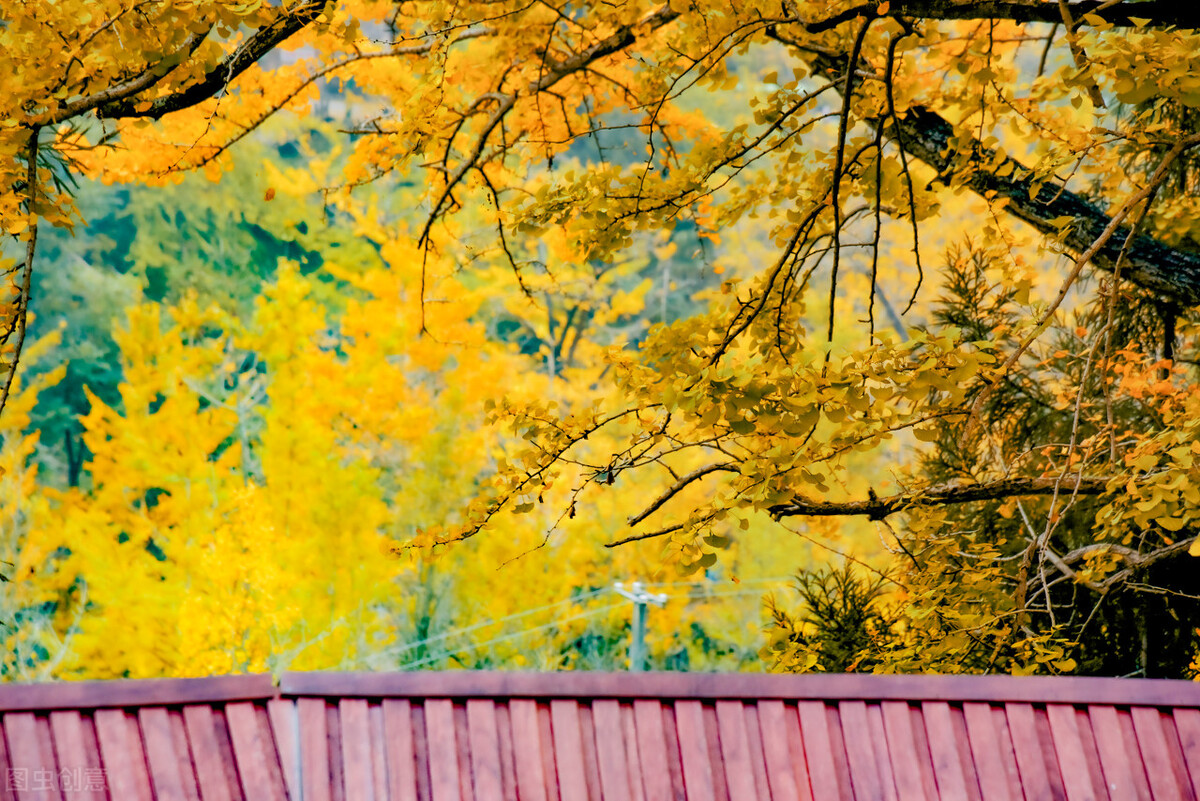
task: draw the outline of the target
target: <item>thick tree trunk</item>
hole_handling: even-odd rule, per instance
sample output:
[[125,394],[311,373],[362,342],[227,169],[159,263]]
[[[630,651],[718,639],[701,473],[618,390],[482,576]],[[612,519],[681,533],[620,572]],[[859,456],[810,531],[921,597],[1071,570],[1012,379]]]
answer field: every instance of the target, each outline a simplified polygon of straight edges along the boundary
[[[994,200],[1007,199],[1005,210],[1048,236],[1060,236],[1062,218],[1070,219],[1061,245],[1076,257],[1091,248],[1112,220],[1102,207],[1080,195],[1048,181],[1037,188],[1031,169],[1012,158],[996,161],[994,152],[972,139],[964,149],[962,130],[954,148],[949,144],[956,133],[953,124],[928,107],[913,106],[895,120],[879,118],[862,121],[883,128],[885,134],[909,155],[929,165],[949,184],[963,187]],[[1173,247],[1145,234],[1133,237],[1121,266],[1121,276],[1183,307],[1200,306],[1200,253]],[[818,72],[837,82],[845,75],[848,55],[815,52],[777,28],[767,34],[779,42],[800,47],[801,55]],[[1130,233],[1128,226],[1120,226],[1091,259],[1097,266],[1112,271]]]
[[1110,479],[1103,477],[1069,477],[1006,478],[984,483],[952,482],[915,491],[880,497],[873,494],[866,500],[835,502],[798,498],[788,503],[772,506],[767,510],[776,519],[791,516],[853,516],[864,515],[872,519],[881,519],[913,507],[950,505],[1015,497],[1060,495],[1064,497],[1075,495],[1099,495],[1105,493]]
[[[1077,254],[1087,251],[1112,219],[1099,206],[1055,184],[1047,183],[1035,190],[1030,170],[1013,159],[1006,159],[998,166],[983,169],[980,164],[992,164],[991,151],[977,148],[978,156],[968,164],[957,163],[949,148],[949,142],[954,132],[952,125],[937,113],[917,106],[899,119],[899,126],[887,125],[884,132],[908,152],[946,176],[978,194],[1008,199],[1005,210],[1045,234],[1056,237],[1061,230],[1055,220],[1069,218],[1069,230],[1062,243],[1067,250]],[[1133,238],[1125,257],[1121,273],[1135,283],[1185,306],[1200,305],[1200,254],[1171,247],[1152,237],[1143,234]],[[1098,266],[1112,271],[1129,234],[1129,229],[1122,225],[1092,259]]]
[[[867,15],[942,20],[1009,20],[1022,23],[1060,23],[1063,19],[1061,6],[1056,2],[1032,2],[1016,0],[985,0],[979,3],[968,0],[891,0],[885,4],[877,0],[873,0],[852,7],[822,20],[809,23],[807,29],[814,33],[830,29],[850,20]],[[1172,27],[1191,29],[1200,27],[1200,5],[1182,0],[1144,0],[1140,2],[1120,2],[1113,4],[1104,0],[1085,0],[1065,4],[1072,19],[1086,25],[1085,15],[1094,14],[1108,23],[1119,27],[1142,26],[1155,28]]]

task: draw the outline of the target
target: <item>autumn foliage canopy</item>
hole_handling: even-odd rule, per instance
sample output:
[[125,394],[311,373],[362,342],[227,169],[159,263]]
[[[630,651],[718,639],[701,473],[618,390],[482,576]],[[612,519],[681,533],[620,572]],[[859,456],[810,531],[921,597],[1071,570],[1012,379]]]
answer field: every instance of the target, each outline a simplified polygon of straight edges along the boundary
[[[1004,2],[801,0],[444,3],[371,0],[30,0],[0,12],[0,224],[4,273],[1,492],[9,675],[164,675],[291,667],[422,665],[439,606],[499,617],[594,591],[616,576],[719,582],[801,569],[799,600],[771,598],[757,664],[775,669],[1061,672],[1188,676],[1200,669],[1200,390],[1195,306],[1200,303],[1200,11],[1162,0]],[[128,294],[111,330],[111,381],[74,379],[64,351],[79,311],[58,314],[71,264],[118,248],[126,261],[98,285]],[[694,602],[658,619],[658,656],[699,653],[748,621]],[[70,247],[112,209],[87,199],[112,190],[157,193],[130,239]],[[542,634],[574,654],[604,628],[563,625]],[[49,394],[79,384],[58,418],[39,411]],[[199,254],[174,244],[204,218]]]

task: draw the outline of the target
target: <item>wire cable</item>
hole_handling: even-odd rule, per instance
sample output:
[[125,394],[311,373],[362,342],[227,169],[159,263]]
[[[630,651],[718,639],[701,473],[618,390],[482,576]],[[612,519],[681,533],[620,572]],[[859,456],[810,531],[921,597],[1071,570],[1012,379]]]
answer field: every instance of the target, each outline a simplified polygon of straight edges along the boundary
[[[612,587],[603,587],[553,603],[500,618],[485,621],[449,631],[427,638],[403,644],[380,652],[378,656],[398,656],[421,647],[447,640],[485,628],[528,617],[535,614],[555,609],[564,605],[582,602],[612,591]],[[541,626],[528,629],[468,647],[465,649],[471,651],[483,646],[547,629],[556,625],[623,605],[620,603]],[[761,595],[759,591],[730,588],[706,593],[702,596],[692,600],[704,600],[710,598]],[[702,581],[688,582],[666,582],[644,583],[645,587],[704,587],[713,586],[714,582]],[[739,585],[779,584],[792,580],[790,576],[744,580]],[[426,658],[415,663],[406,663],[405,667],[414,667],[444,658],[439,656]]]
[[[485,647],[549,629],[580,619],[597,616],[624,606],[622,602],[586,612],[564,619],[467,646],[457,651],[473,652]],[[449,658],[450,653],[425,658],[416,662],[406,663],[401,666],[407,670]]]
[[[643,582],[643,586],[650,587],[691,586],[712,586],[719,582],[707,581],[692,581],[690,582]],[[735,582],[730,581],[730,583],[737,584],[755,584],[778,583],[786,582],[794,580],[795,576],[783,576],[779,577],[773,577],[742,580]]]
[[380,655],[389,655],[400,654],[418,647],[448,639],[491,626],[523,618],[541,612],[548,611],[567,604],[571,604],[590,599],[609,591],[608,586],[600,589],[587,592],[577,596],[567,598],[551,604],[527,610],[504,617],[485,621],[449,631],[431,637],[397,646],[380,652]]

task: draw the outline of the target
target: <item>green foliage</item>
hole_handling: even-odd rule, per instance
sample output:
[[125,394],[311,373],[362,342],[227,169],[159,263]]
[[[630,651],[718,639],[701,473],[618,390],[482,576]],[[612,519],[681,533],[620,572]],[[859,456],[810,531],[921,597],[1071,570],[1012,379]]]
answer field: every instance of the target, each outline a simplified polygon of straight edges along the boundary
[[[993,572],[993,582],[962,582],[965,597],[985,586],[997,599],[997,612],[1013,610],[1001,650],[1020,649],[1022,641],[1048,637],[1059,644],[1076,671],[1101,675],[1186,676],[1200,649],[1200,633],[1185,621],[1200,620],[1200,605],[1185,552],[1144,566],[1106,562],[1105,542],[1118,549],[1137,543],[1158,549],[1188,534],[1172,522],[1170,532],[1143,516],[1121,521],[1113,512],[1139,497],[1072,497],[1068,478],[1059,498],[1009,499],[947,510],[945,522],[973,572]],[[1071,322],[1056,326],[1037,349],[993,391],[980,412],[980,427],[972,437],[946,426],[921,464],[922,474],[931,482],[985,477],[998,447],[1002,463],[1050,475],[1073,461],[1087,465],[1090,473],[1100,475],[1118,471],[1131,458],[1114,431],[1153,437],[1170,434],[1160,401],[1169,384],[1147,393],[1132,385],[1125,392],[1105,381],[1102,361],[1119,362],[1160,349],[1164,325],[1154,298],[1131,291],[1118,302],[1097,301],[1081,309]],[[982,278],[997,259],[985,251],[951,254],[948,289],[938,316],[979,329],[1013,331],[1020,312],[1013,296]],[[1105,331],[1102,347],[1087,349],[1084,336],[1093,330]],[[954,576],[952,559],[934,569]],[[1130,571],[1116,583],[1104,583],[1126,566]],[[1155,518],[1174,517],[1159,506]],[[1069,569],[1045,562],[1057,559]],[[1016,593],[1015,602],[998,601]],[[922,545],[910,537],[910,548]]]
[[[849,570],[806,572],[799,579],[803,605],[798,615],[773,604],[767,656],[777,669],[973,672],[1035,672],[1182,677],[1194,675],[1200,655],[1200,605],[1186,548],[1196,524],[1189,505],[1200,498],[1192,483],[1197,440],[1193,393],[1180,394],[1160,365],[1141,356],[1159,343],[1164,325],[1151,299],[1133,293],[1121,303],[1098,301],[1056,326],[986,396],[975,425],[934,419],[923,436],[930,442],[912,476],[924,486],[980,485],[996,479],[997,464],[1026,474],[1063,475],[1063,464],[1085,463],[1090,473],[1102,475],[1133,465],[1144,478],[1121,482],[1112,494],[1074,496],[1069,476],[1051,496],[1006,497],[938,508],[921,507],[918,495],[904,517],[882,535],[895,544],[890,587],[880,579],[870,583]],[[1021,321],[1029,318],[1018,285],[1002,279],[1005,259],[999,251],[966,244],[947,253],[941,301],[931,317],[942,330],[959,330],[964,341],[986,337],[1000,350],[1014,350],[1024,334]],[[1126,379],[1117,385],[1104,381],[1103,359],[1115,362]],[[1102,345],[1084,348],[1085,334],[1098,327],[1107,333]],[[987,376],[976,376],[966,392],[976,395],[989,384]],[[1141,446],[1119,441],[1112,431],[1124,432]]]
[[866,672],[884,664],[884,655],[896,638],[895,628],[898,618],[887,593],[888,577],[879,575],[864,576],[862,571],[848,563],[840,567],[830,566],[799,572],[796,583],[801,605],[797,612],[791,613],[779,605],[772,595],[765,600],[772,620],[769,641],[761,654],[773,669],[791,672],[823,671],[830,672]]
[[[337,310],[352,294],[347,285],[320,271],[327,258],[354,265],[355,272],[379,265],[377,249],[369,240],[353,235],[342,216],[320,210],[319,200],[280,193],[267,200],[268,178],[264,171],[238,170],[217,184],[198,174],[185,175],[180,182],[151,189],[132,190],[127,186],[82,179],[72,190],[76,205],[90,224],[73,230],[50,228],[42,236],[41,253],[56,268],[34,272],[29,336],[34,340],[59,331],[59,343],[33,369],[35,374],[64,363],[67,377],[42,391],[30,424],[42,434],[38,457],[44,479],[61,488],[89,480],[84,468],[88,454],[78,420],[92,408],[86,392],[117,408],[122,404],[116,388],[124,377],[112,331],[124,318],[126,309],[145,300],[174,305],[188,299],[204,308],[216,304],[243,321],[248,320],[256,299],[274,278],[281,259],[294,263],[305,273],[317,273],[324,279],[322,299]],[[270,133],[248,143],[238,156],[250,165],[271,158],[277,170],[302,162],[323,140],[315,130],[298,130],[281,137]]]

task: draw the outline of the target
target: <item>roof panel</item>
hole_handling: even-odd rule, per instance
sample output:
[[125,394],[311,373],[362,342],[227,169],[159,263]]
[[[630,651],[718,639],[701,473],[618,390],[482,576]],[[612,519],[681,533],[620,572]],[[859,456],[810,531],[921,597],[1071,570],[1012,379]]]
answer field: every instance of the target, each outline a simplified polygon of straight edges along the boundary
[[[1163,726],[1163,717],[1158,709],[1146,707],[1133,707],[1131,711],[1134,727],[1149,780],[1151,791],[1155,801],[1183,801],[1185,787],[1180,781],[1172,761]],[[1186,789],[1191,797],[1190,787]]]
[[[676,785],[672,778],[667,735],[665,729],[663,705],[657,700],[640,699],[632,702],[633,718],[636,739],[627,744],[638,752],[642,769],[642,786],[646,801],[672,801],[672,786]],[[678,762],[677,748],[674,753]]]
[[427,756],[430,774],[431,801],[462,801],[461,796],[459,768],[453,704],[450,699],[434,699],[424,703],[428,751]]
[[783,702],[774,700],[766,700],[756,704],[764,767],[772,801],[800,801],[801,796],[797,788],[796,771],[793,766],[789,751],[789,739]]
[[933,801],[934,797],[926,794],[912,723],[913,712],[908,703],[903,701],[886,701],[879,704],[885,732],[888,761],[891,766],[899,801]]
[[547,781],[542,758],[549,750],[548,746],[543,746],[540,732],[537,703],[529,699],[514,699],[509,704],[514,767],[517,791],[520,797],[529,801],[548,801]]
[[704,727],[703,705],[698,700],[680,700],[675,704],[676,734],[679,746],[684,785],[687,791],[688,801],[716,801],[717,797]]
[[503,798],[510,799],[517,798],[514,756],[510,710],[508,704],[500,703],[496,705],[496,720],[498,736],[499,753]]
[[739,704],[745,722],[750,760],[750,767],[753,772],[758,793],[761,798],[771,798],[769,783],[765,767],[765,754],[760,734],[760,727],[758,719],[758,703]]
[[1066,788],[1068,801],[1088,801],[1100,797],[1092,783],[1081,736],[1078,728],[1074,707],[1061,704],[1050,704],[1047,708],[1047,714],[1054,743],[1054,752],[1058,760],[1059,772]]
[[301,748],[299,738],[299,727],[297,701],[289,699],[274,698],[266,702],[266,706],[272,732],[277,748],[280,766],[288,792],[289,798],[298,798],[300,791],[300,770]]
[[72,799],[86,799],[90,801],[99,801],[106,798],[102,788],[86,779],[96,777],[100,768],[100,761],[94,728],[90,719],[85,719],[77,710],[51,712],[48,717],[56,755],[62,770],[67,770],[65,777],[60,771],[62,790],[73,792]]
[[296,701],[301,754],[300,761],[301,771],[300,786],[304,789],[301,797],[309,801],[331,801],[332,796],[329,745],[325,699],[302,698]]
[[425,674],[381,676],[285,674],[278,689],[265,677],[75,684],[38,687],[32,696],[0,687],[0,765],[8,779],[0,798],[105,798],[126,801],[498,801],[869,801],[933,801],[937,799],[1007,801],[1196,799],[1200,765],[1200,695],[1190,683],[1101,680],[1034,681],[1008,678],[822,676],[818,677],[561,674]]
[[[406,699],[398,700],[388,699],[381,702],[385,742],[385,757],[387,761],[388,798],[397,801],[417,801],[416,768],[416,760],[412,726],[412,716],[410,702]],[[303,699],[301,703],[307,701],[311,703],[311,699]]]
[[767,797],[764,787],[760,787],[756,777],[757,767],[763,761],[762,753],[753,753],[746,723],[746,705],[740,700],[718,700],[715,704],[715,711],[721,759],[724,766],[725,783],[732,798],[744,798]]
[[374,773],[371,750],[371,736],[367,702],[362,699],[343,699],[338,706],[341,722],[341,757],[344,768],[346,800],[351,801],[374,801],[373,783]]
[[[633,706],[631,703],[620,703],[620,709],[622,746],[628,759],[628,769],[630,788],[630,798],[634,801],[647,801],[643,766],[644,762],[638,747],[638,735]],[[662,770],[661,765],[648,767],[653,770]]]
[[1181,741],[1181,749],[1190,777],[1194,794],[1200,797],[1200,711],[1192,709],[1176,709],[1174,714],[1176,729]]
[[997,722],[992,713],[991,705],[979,702],[970,702],[963,705],[963,713],[967,731],[967,740],[977,775],[979,787],[984,801],[1021,801],[1011,795],[1003,758],[1000,735],[996,727]]
[[10,783],[21,801],[36,799],[40,801],[60,798],[56,793],[52,794],[50,786],[44,777],[58,775],[51,744],[44,740],[39,731],[39,719],[32,713],[12,713],[4,716],[3,727],[10,757],[17,771],[12,777],[17,780]]
[[224,765],[224,756],[217,740],[215,719],[212,708],[207,705],[187,705],[182,710],[183,721],[200,797],[204,801],[233,801]]
[[163,707],[154,706],[141,708],[137,714],[147,759],[149,776],[155,798],[164,801],[188,801],[185,793],[183,767],[191,767],[186,751],[177,754],[167,710]]
[[861,801],[882,801],[884,794],[884,782],[880,775],[875,757],[875,745],[872,741],[866,703],[861,701],[843,701],[838,705],[839,719],[842,730],[843,741],[848,744],[846,751],[850,782],[855,798]]
[[625,739],[619,702],[612,699],[598,699],[592,705],[592,714],[599,779],[605,801],[632,801],[633,796],[630,783],[629,766],[624,744]]
[[495,702],[490,699],[471,699],[466,702],[467,728],[472,785],[476,801],[503,801],[503,780],[501,768],[500,741]]

